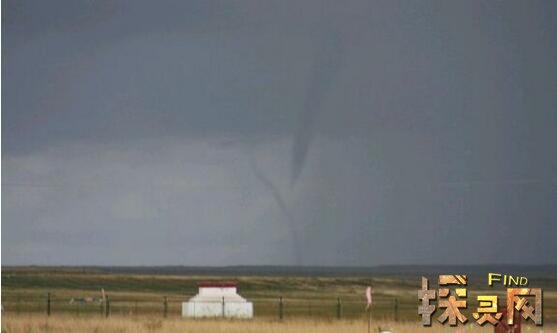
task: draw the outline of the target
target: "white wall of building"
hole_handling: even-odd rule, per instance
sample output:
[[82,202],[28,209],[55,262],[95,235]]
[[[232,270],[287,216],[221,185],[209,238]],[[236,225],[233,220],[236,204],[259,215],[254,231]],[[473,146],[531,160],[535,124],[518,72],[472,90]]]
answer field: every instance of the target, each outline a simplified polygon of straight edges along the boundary
[[[250,302],[232,302],[224,303],[224,307],[222,302],[184,302],[182,305],[182,316],[187,317],[202,318],[215,317],[238,318],[253,318],[253,304]],[[222,314],[224,309],[224,315]]]
[[225,306],[225,317],[230,318],[252,318],[253,316],[253,303],[251,302],[244,302],[242,303],[226,303]]
[[182,316],[198,318],[207,317],[245,318],[252,318],[254,314],[253,311],[253,304],[237,294],[237,287],[202,287],[199,288],[199,293],[182,304]]

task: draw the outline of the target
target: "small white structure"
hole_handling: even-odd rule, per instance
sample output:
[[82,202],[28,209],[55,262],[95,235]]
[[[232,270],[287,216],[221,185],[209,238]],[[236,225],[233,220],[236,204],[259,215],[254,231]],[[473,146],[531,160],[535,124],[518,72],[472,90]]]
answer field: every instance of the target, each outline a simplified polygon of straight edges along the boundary
[[204,317],[250,318],[253,318],[253,304],[237,294],[237,284],[230,282],[219,283],[209,282],[198,284],[199,291],[197,295],[182,303],[182,317],[193,317],[197,318]]

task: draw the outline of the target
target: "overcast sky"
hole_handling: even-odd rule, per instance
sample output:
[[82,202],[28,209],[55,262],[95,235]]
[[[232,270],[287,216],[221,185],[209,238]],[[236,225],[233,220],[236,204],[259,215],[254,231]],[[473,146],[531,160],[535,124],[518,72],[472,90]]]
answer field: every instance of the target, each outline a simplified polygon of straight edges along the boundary
[[557,2],[431,1],[318,1],[2,1],[2,264],[133,265],[219,265],[252,264],[353,265],[410,264],[557,263],[557,19]]

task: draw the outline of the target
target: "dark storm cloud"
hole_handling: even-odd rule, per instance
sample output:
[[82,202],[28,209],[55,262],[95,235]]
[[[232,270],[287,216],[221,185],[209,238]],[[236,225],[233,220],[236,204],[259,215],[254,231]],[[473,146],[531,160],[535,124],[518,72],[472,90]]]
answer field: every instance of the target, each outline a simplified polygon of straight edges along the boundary
[[[353,264],[531,262],[554,262],[557,211],[557,157],[553,146],[557,138],[557,84],[556,5],[550,2],[430,2],[417,4],[391,1],[349,2],[107,1],[3,1],[2,34],[3,261],[7,264],[39,263],[46,264]],[[511,238],[519,229],[527,252],[497,239]]]

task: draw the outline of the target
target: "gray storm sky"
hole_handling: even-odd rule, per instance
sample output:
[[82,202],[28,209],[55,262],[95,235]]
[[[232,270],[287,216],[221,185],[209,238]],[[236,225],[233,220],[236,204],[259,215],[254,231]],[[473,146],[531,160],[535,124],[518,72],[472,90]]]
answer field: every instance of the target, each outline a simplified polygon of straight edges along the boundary
[[226,265],[247,264],[358,265],[405,264],[557,263],[557,34],[557,2],[340,1],[2,1],[2,264]]

